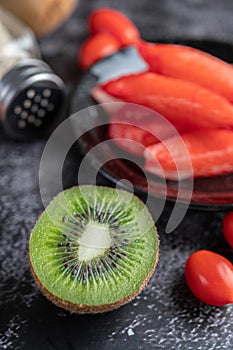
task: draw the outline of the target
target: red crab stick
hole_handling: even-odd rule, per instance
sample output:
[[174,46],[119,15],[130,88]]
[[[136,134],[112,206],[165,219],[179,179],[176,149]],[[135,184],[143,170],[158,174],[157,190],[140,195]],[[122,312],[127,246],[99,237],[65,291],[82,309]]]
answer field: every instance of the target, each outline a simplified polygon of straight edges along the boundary
[[89,26],[91,34],[94,35],[98,33],[106,33],[110,34],[116,38],[122,46],[134,44],[138,42],[140,38],[140,34],[138,30],[131,20],[126,16],[122,13],[118,11],[111,8],[101,8],[92,12],[89,18]]
[[194,129],[209,128],[224,128],[229,126],[233,127],[233,106],[224,98],[210,91],[195,84],[177,79],[166,77],[153,73],[146,73],[138,75],[128,76],[102,85],[102,89],[109,94],[126,102],[136,103],[151,108],[166,117],[174,126],[183,124],[188,128]]
[[215,92],[233,102],[233,67],[229,64],[211,55],[197,49],[181,45],[161,44],[152,44],[141,41],[138,45],[139,52],[149,65],[151,71],[164,75],[189,81],[198,84]]
[[[170,123],[166,122],[155,112],[142,106],[134,104],[127,103],[111,115],[109,122],[109,137],[120,147],[130,153],[138,156],[142,156],[146,146],[154,144],[160,141],[177,134],[176,130],[180,133],[188,132],[184,125],[176,125],[176,129],[172,128]],[[129,142],[129,140],[137,141],[135,143]]]
[[83,45],[82,45],[78,55],[78,61],[82,69],[87,69],[96,62],[101,59],[105,57],[114,53],[120,49],[120,45],[118,41],[114,37],[109,34],[103,33],[99,33],[94,36],[86,40]]
[[179,174],[180,178],[185,177],[187,173],[190,173],[190,163],[187,158],[187,153],[190,156],[194,177],[206,177],[220,175],[229,173],[233,171],[233,131],[227,130],[205,130],[192,133],[183,134],[182,138],[187,150],[181,146],[179,136],[172,137],[163,142],[147,147],[147,150],[143,153],[146,159],[145,166],[145,170],[162,177],[161,170],[157,165],[158,161],[164,173],[166,178],[174,180],[178,178],[177,168],[180,169]]

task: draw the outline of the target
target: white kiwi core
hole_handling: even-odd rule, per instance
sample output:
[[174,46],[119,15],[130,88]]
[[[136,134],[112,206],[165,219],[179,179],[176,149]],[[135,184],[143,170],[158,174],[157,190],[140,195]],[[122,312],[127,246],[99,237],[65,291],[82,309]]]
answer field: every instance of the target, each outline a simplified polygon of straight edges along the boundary
[[109,228],[107,224],[103,224],[93,221],[89,221],[82,236],[78,241],[79,245],[78,254],[80,261],[87,261],[97,257],[104,254],[105,250],[110,248],[112,244],[111,235],[110,237]]

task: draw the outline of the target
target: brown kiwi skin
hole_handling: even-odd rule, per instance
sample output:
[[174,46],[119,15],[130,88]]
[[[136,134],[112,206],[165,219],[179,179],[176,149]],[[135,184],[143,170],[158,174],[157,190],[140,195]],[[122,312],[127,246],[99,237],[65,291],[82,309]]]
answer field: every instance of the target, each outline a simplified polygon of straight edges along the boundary
[[[153,267],[142,283],[138,290],[131,294],[112,303],[106,304],[97,305],[79,304],[73,303],[58,297],[50,292],[41,282],[37,276],[33,268],[30,256],[30,247],[28,250],[29,263],[32,275],[36,282],[43,295],[50,301],[57,306],[67,310],[75,314],[93,314],[102,313],[114,310],[128,303],[136,297],[145,287],[149,281],[153,274],[156,268],[159,258],[159,248],[160,242],[158,237],[158,244],[156,257],[155,262]],[[87,187],[91,187],[88,185],[82,185],[82,187],[86,186]],[[138,201],[142,201],[137,197],[136,197]],[[105,186],[97,186],[101,188]],[[31,237],[32,231],[30,235]],[[75,186],[73,187],[79,187]]]

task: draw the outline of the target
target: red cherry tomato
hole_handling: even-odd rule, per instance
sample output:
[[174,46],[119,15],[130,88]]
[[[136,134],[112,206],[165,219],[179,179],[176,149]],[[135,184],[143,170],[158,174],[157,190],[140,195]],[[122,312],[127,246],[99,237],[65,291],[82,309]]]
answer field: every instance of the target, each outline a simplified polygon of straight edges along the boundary
[[108,33],[112,35],[120,42],[122,46],[125,46],[137,43],[140,38],[139,32],[135,25],[123,14],[113,9],[107,8],[102,8],[92,12],[89,19],[89,26],[91,34],[94,35],[101,32]]
[[225,238],[229,245],[233,248],[233,212],[229,212],[224,218],[223,223],[223,233]]
[[90,67],[92,64],[101,59],[109,55],[110,55],[119,50],[120,46],[120,43],[114,37],[109,34],[104,33],[100,33],[86,40],[80,50],[79,55],[79,63],[82,69],[86,69]]
[[192,254],[188,259],[186,263],[185,270],[185,275],[187,283],[190,289],[195,296],[202,301],[208,304],[216,306],[220,306],[228,304],[233,302],[233,267],[230,261],[218,254],[205,250],[201,250]]

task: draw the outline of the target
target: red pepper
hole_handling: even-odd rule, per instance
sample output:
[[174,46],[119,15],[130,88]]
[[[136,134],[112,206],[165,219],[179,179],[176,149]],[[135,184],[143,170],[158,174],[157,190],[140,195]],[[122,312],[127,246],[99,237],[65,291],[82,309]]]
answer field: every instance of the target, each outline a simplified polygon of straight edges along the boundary
[[[187,157],[188,154],[190,157],[194,177],[205,177],[225,174],[233,172],[233,131],[227,130],[204,130],[191,133],[183,134],[181,140],[181,136],[172,137],[164,141],[148,147],[144,154],[146,159],[145,166],[145,170],[159,176],[164,176],[169,179],[176,180],[179,178],[184,178],[191,174],[190,163]],[[184,146],[180,143],[183,139]]]
[[150,66],[150,71],[171,77],[181,79],[192,82],[211,90],[233,102],[233,66],[209,54],[194,48],[181,45],[161,44],[152,44],[141,41],[138,44],[138,48],[140,53]]
[[176,127],[176,125],[184,125],[187,129],[218,128],[233,127],[233,106],[224,98],[210,91],[195,84],[181,80],[163,76],[153,73],[144,73],[144,74],[129,76],[104,84],[101,88],[109,94],[126,102],[136,103],[152,109],[156,111],[166,118]]

